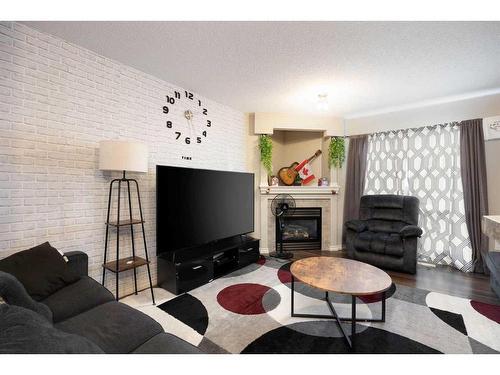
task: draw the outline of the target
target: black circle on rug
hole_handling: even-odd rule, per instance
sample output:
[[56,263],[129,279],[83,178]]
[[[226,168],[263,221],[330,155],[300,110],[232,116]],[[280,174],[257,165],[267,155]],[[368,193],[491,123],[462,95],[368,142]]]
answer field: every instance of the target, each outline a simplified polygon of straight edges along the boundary
[[[276,329],[272,330],[261,336],[248,345],[241,353],[268,354],[279,354],[283,353],[298,354],[315,354],[352,353],[343,337],[326,337],[309,335],[294,329],[290,326],[283,326]],[[440,352],[423,344],[406,337],[393,333],[372,327],[370,327],[356,335],[356,353],[375,354],[436,354]]]
[[[343,337],[342,333],[337,325],[334,320],[311,320],[294,323],[285,326],[289,328],[307,335],[313,336],[332,337]],[[361,325],[357,324],[357,332],[362,332],[370,327],[367,325]],[[350,323],[343,323],[344,329],[350,331],[351,327]]]
[[279,293],[270,287],[264,285],[252,283],[243,283],[229,286],[220,291],[217,296],[218,303],[225,309],[234,313],[245,315],[256,315],[265,313],[277,307],[281,300]]
[[190,294],[187,293],[176,297],[158,306],[159,308],[198,332],[200,335],[204,335],[208,326],[208,313],[202,302]]
[[[296,280],[295,281],[294,290],[296,292],[315,299],[324,299],[325,295],[325,292]],[[278,279],[289,288],[291,288],[291,274],[290,269],[292,262],[288,262],[280,267],[277,272]],[[351,303],[351,296],[337,293],[330,293],[330,299],[335,302],[340,303]],[[377,294],[365,296],[360,296],[358,299],[367,304],[379,302],[382,300],[382,293],[377,293]],[[396,291],[396,285],[393,283],[390,288],[386,292],[386,299],[390,298]]]

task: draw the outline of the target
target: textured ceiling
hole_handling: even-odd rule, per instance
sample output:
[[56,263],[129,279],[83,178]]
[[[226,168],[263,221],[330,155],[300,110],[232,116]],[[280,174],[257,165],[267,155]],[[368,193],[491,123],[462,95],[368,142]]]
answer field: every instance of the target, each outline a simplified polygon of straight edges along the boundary
[[390,107],[404,106],[412,103],[496,88],[500,88],[500,22],[23,22],[30,26],[55,35],[101,54],[245,112],[287,112],[320,113],[316,104],[317,94],[328,93],[328,114],[344,116]]

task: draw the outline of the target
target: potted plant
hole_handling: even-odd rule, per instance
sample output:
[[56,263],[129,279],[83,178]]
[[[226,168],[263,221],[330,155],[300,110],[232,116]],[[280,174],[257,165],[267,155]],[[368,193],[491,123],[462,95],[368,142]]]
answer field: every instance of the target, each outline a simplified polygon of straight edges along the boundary
[[339,177],[338,173],[343,164],[345,160],[345,138],[336,136],[331,138],[328,151],[328,163],[330,168],[335,167],[337,170],[337,182],[332,182],[332,186],[337,194],[340,188],[338,184]]
[[261,134],[259,140],[260,160],[268,175],[268,184],[272,174],[272,150],[273,146],[271,136],[266,134]]

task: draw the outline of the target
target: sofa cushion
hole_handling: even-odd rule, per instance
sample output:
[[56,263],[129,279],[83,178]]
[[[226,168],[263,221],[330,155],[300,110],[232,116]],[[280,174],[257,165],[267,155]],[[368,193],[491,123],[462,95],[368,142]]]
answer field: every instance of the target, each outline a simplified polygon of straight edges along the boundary
[[404,247],[403,240],[401,236],[397,234],[389,234],[385,239],[385,254],[388,255],[396,256],[400,257],[404,256]]
[[91,309],[97,306],[114,300],[114,296],[104,287],[96,281],[88,276],[84,276],[78,281],[59,290],[42,301],[52,311],[54,324]]
[[360,201],[360,213],[359,218],[363,220],[372,219],[384,220],[401,221],[407,224],[414,225],[418,225],[419,202],[418,198],[412,196],[392,195],[364,195]]
[[370,251],[371,247],[371,241],[374,235],[374,232],[369,231],[365,231],[358,234],[357,235],[354,239],[353,244],[355,249],[359,251]]
[[30,310],[17,306],[12,306],[5,304],[0,305],[0,354],[45,354],[68,353],[86,353],[91,354],[104,353],[99,347],[85,338],[76,335],[63,332],[55,328],[44,318],[40,315]]
[[113,301],[100,305],[80,314],[56,324],[57,328],[69,333],[73,333],[85,337],[96,344],[107,353],[130,353],[146,341],[159,333],[163,332],[161,325],[151,318],[143,313],[124,304]]
[[367,228],[366,222],[361,220],[350,220],[345,223],[345,226],[349,229],[354,231],[358,233],[365,231]]
[[12,275],[6,272],[0,271],[0,296],[6,303],[28,309],[44,317],[48,321],[52,323],[52,312],[47,306],[41,303],[34,301],[31,296],[29,296],[23,285]]
[[399,233],[402,228],[406,225],[404,222],[399,221],[383,220],[372,219],[365,221],[369,230],[373,232],[395,233]]
[[16,253],[4,259],[0,260],[0,270],[14,275],[24,286],[29,295],[38,302],[65,286],[77,281],[80,277],[73,272],[68,266],[60,253],[47,242],[30,249]]
[[199,349],[193,345],[171,334],[167,333],[160,333],[150,339],[133,351],[134,354],[202,354],[203,352]]
[[366,231],[358,234],[354,239],[354,246],[355,250],[363,252],[370,252],[384,255],[388,255],[400,257],[404,256],[404,248],[402,239],[399,234],[392,233],[376,232]]
[[414,225],[407,225],[402,228],[399,233],[403,238],[412,237],[419,237],[423,234],[423,230],[419,227]]

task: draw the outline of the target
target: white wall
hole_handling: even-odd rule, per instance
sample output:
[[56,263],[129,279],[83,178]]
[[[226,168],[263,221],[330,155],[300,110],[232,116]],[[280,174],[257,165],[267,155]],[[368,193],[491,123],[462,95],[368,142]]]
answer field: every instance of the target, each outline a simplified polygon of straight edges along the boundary
[[[141,186],[149,252],[153,260],[152,271],[156,280],[155,251],[155,164],[161,164],[213,169],[245,171],[250,163],[247,159],[248,122],[244,114],[200,96],[208,111],[213,124],[205,143],[187,145],[175,140],[171,130],[165,128],[165,116],[161,111],[166,95],[183,89],[77,46],[17,23],[1,22],[0,27],[0,258],[46,241],[62,251],[81,250],[88,254],[90,259],[90,276],[100,278],[103,253],[107,196],[110,180],[118,175],[97,171],[98,141],[105,139],[125,139],[142,141],[148,144],[150,152],[149,174],[129,174],[138,179]],[[173,105],[169,118],[181,127],[187,126],[183,113],[185,105]],[[131,293],[131,271],[121,277],[121,293]],[[147,278],[143,268],[139,274],[140,288],[147,287]],[[130,249],[127,232],[124,238],[122,254],[126,254]],[[192,156],[192,161],[182,161],[181,155]],[[110,282],[106,285],[113,291],[114,283]]]

